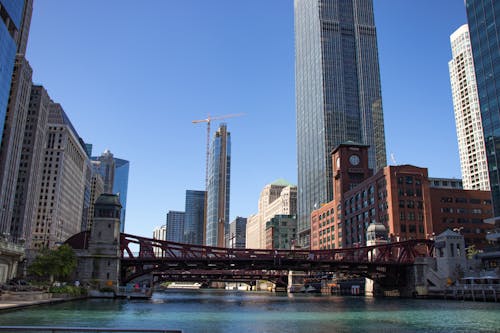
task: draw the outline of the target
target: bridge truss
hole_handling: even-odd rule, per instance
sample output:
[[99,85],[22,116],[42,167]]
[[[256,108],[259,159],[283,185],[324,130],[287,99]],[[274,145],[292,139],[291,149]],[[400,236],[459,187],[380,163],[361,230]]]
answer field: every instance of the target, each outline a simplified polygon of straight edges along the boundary
[[174,279],[178,281],[194,281],[203,277],[208,280],[245,281],[251,278],[266,277],[271,281],[283,278],[285,271],[302,271],[314,274],[325,272],[335,272],[370,278],[382,284],[402,284],[406,278],[406,270],[414,263],[416,258],[432,256],[434,242],[430,240],[411,240],[380,245],[341,249],[319,250],[275,250],[222,248],[169,242],[126,234],[121,234],[120,246],[121,258],[121,282],[126,283],[145,275],[154,275],[163,279]]

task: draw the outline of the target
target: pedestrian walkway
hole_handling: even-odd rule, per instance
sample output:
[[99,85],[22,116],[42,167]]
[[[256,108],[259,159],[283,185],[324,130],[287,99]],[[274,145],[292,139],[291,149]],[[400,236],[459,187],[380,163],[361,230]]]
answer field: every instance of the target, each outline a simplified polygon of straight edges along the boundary
[[29,300],[0,300],[0,311],[7,310],[22,308],[32,306],[46,304],[51,304],[78,299],[82,299],[84,297],[55,297],[47,299]]

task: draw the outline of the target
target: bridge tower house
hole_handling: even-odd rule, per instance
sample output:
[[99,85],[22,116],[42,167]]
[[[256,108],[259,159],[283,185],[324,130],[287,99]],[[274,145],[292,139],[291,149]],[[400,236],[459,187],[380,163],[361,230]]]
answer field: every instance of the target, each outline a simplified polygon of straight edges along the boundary
[[[366,235],[367,239],[366,244],[368,246],[380,245],[388,243],[388,236],[387,229],[382,223],[374,222],[369,225],[367,229]],[[376,290],[377,286],[373,280],[366,278],[365,281],[365,294],[372,296],[376,294]],[[373,250],[373,252],[369,254],[369,259],[370,261],[378,255],[378,250]]]
[[88,250],[85,258],[79,257],[80,265],[84,267],[79,269],[79,277],[83,283],[88,283],[94,288],[101,289],[107,287],[115,290],[119,286],[120,258],[120,222],[121,204],[118,196],[111,194],[103,194],[95,201],[94,220],[90,233],[88,244]]

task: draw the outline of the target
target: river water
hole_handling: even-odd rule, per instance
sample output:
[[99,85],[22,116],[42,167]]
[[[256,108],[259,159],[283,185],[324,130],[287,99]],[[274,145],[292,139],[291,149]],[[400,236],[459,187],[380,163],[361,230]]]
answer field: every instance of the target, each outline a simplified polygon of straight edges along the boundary
[[146,328],[181,329],[184,333],[203,332],[229,332],[233,333],[258,332],[306,332],[311,333],[330,332],[500,332],[500,303],[469,302],[446,300],[426,300],[328,296],[308,294],[278,294],[263,292],[249,292],[214,290],[189,290],[155,293],[151,300],[129,300],[93,299],[38,306],[19,310],[0,313],[0,325],[86,326],[97,327]]

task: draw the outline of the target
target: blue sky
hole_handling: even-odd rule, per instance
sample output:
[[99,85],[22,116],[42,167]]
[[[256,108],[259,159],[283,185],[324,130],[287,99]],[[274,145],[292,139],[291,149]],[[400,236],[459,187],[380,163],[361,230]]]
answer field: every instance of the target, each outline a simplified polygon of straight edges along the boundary
[[[54,101],[61,103],[82,138],[94,146],[94,156],[108,148],[118,157],[131,161],[125,232],[151,237],[153,227],[164,224],[167,210],[184,210],[185,189],[204,189],[206,133],[205,124],[192,125],[191,120],[240,112],[246,115],[226,121],[232,136],[231,217],[246,216],[257,211],[257,200],[263,186],[279,178],[297,182],[295,130],[293,0],[184,0],[180,1],[168,0],[35,0],[27,57],[34,69],[33,82],[45,86]],[[391,152],[398,164],[411,164],[429,168],[430,176],[461,178],[447,63],[451,57],[449,35],[466,21],[463,0],[374,0],[378,39],[388,160]]]

